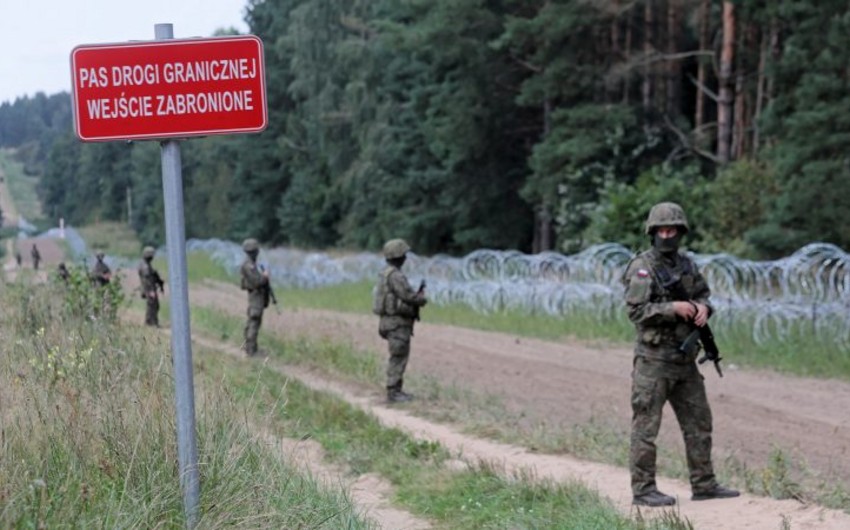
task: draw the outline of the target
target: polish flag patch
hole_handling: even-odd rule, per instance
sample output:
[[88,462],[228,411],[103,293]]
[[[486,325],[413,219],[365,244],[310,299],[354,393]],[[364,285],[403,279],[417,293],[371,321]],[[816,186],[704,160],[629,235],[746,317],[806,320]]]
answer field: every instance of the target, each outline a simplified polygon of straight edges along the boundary
[[640,278],[645,278],[649,276],[649,271],[645,269],[638,269],[637,272],[637,276]]

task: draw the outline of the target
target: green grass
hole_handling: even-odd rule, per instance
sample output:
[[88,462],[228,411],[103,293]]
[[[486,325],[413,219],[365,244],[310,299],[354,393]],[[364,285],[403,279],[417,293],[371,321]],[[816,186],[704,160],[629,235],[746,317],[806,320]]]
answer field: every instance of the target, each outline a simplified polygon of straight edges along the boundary
[[[4,437],[0,450],[0,528],[184,528],[177,464],[172,383],[168,341],[135,327],[117,327],[69,313],[56,286],[35,286],[17,282],[0,288],[0,311],[4,324],[4,355],[0,357],[0,423]],[[202,483],[200,528],[282,528],[365,529],[371,526],[354,514],[351,505],[339,491],[326,491],[255,437],[248,427],[246,409],[221,390],[218,379],[210,380],[197,377],[202,398],[197,403],[198,450]]]
[[[746,321],[738,321],[734,325],[721,328],[715,333],[724,360],[721,365],[728,366],[733,363],[739,366],[770,369],[794,375],[841,379],[850,381],[850,351],[839,349],[831,338],[816,334],[806,322],[796,326],[786,337],[768,339],[762,343],[754,341],[752,324]],[[484,314],[460,304],[441,306],[430,304],[422,310],[423,321],[552,340],[575,338],[601,347],[612,346],[629,348],[634,336],[634,327],[627,319],[624,311],[602,320],[590,312],[577,312],[565,317],[555,317],[543,314],[527,314],[515,311],[507,311]],[[371,283],[362,282],[314,289],[281,289],[279,295],[286,306],[334,310],[366,314],[371,312]]]
[[100,222],[76,228],[92,253],[101,251],[109,255],[131,258],[140,258],[143,245],[132,228],[125,223],[117,222]]
[[[186,255],[188,278],[190,282],[200,282],[207,280],[218,281],[228,283],[232,283],[238,280],[233,275],[229,274],[223,266],[211,259],[208,254],[201,252],[188,252]],[[168,278],[168,268],[167,257],[163,255],[157,255],[154,260],[154,266],[161,274],[164,278]]]
[[[624,342],[632,340],[634,329],[624,316],[607,323],[599,323],[595,317],[588,313],[577,313],[568,317],[556,317],[544,314],[528,314],[517,311],[504,311],[485,314],[477,312],[467,306],[459,304],[445,305],[428,304],[422,311],[422,319],[430,322],[545,339],[559,339],[570,337],[591,341],[596,340]],[[357,282],[312,289],[278,289],[278,294],[286,306],[333,310],[365,314],[371,314],[372,284],[368,282]]]
[[[420,398],[408,406],[413,413],[436,421],[458,425],[465,433],[516,444],[546,453],[557,454],[565,453],[581,458],[624,467],[628,465],[628,431],[609,418],[597,415],[585,423],[566,426],[548,424],[530,425],[524,415],[510,412],[497,394],[480,394],[432,379],[415,378],[407,384]],[[792,462],[773,456],[765,463],[746,463],[733,456],[715,463],[716,472],[723,483],[737,484],[754,493],[785,498],[788,491],[798,491],[798,496],[832,508],[850,510],[850,495],[836,478],[812,476],[803,462]],[[385,358],[383,353],[359,350],[348,345],[303,337],[286,342],[265,330],[261,335],[261,346],[274,352],[275,359],[321,371],[334,377],[369,385],[380,391],[382,387]],[[192,311],[192,329],[236,346],[241,342],[243,318],[214,309],[195,307]],[[660,446],[657,463],[660,474],[684,480],[688,477],[687,466],[682,452]]]
[[[282,435],[319,441],[331,460],[343,464],[355,474],[378,473],[392,483],[396,490],[395,501],[414,513],[434,520],[438,528],[545,528],[562,529],[689,528],[687,522],[676,517],[662,525],[655,523],[638,523],[619,514],[609,502],[578,484],[556,484],[526,476],[507,476],[485,463],[460,471],[449,469],[446,465],[450,456],[438,443],[415,440],[398,430],[383,428],[374,417],[327,394],[311,390],[263,364],[205,354],[205,370],[232,390],[237,399],[256,408],[256,413],[267,419],[267,427]],[[322,356],[322,346],[316,346],[305,353]]]

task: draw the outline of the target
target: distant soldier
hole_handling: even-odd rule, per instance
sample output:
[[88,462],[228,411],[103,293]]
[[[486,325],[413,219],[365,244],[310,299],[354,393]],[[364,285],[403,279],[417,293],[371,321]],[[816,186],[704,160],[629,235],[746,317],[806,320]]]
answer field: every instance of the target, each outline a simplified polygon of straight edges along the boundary
[[35,270],[38,270],[40,261],[41,261],[41,256],[36,244],[33,244],[31,250],[31,255],[33,262],[33,266]]
[[243,242],[243,249],[247,256],[241,267],[241,289],[248,291],[248,301],[247,320],[244,330],[244,351],[249,356],[258,355],[257,337],[261,326],[264,309],[269,306],[270,296],[268,271],[258,269],[257,260],[259,252],[259,245],[256,239],[250,238]]
[[60,262],[58,265],[57,272],[59,279],[63,281],[63,283],[67,284],[70,278],[70,274],[64,262]]
[[392,239],[383,246],[383,253],[388,265],[381,274],[374,292],[373,312],[379,316],[379,335],[388,341],[389,357],[387,372],[387,400],[392,403],[410,401],[414,396],[403,391],[403,378],[410,352],[410,341],[413,334],[414,322],[419,319],[419,309],[427,303],[424,292],[424,281],[417,292],[413,290],[401,269],[406,259],[406,255],[410,248],[404,240]]
[[98,287],[103,287],[110,283],[111,279],[111,270],[108,265],[104,261],[104,253],[99,251],[96,255],[96,262],[91,272],[92,282]]
[[155,253],[155,248],[148,246],[143,249],[142,258],[143,258],[138,267],[138,271],[141,289],[141,295],[146,301],[146,309],[145,324],[149,326],[159,327],[158,316],[159,307],[158,292],[164,293],[164,282],[157,271],[153,268],[152,263]]
[[18,268],[21,268],[22,264],[22,256],[19,250],[17,248],[15,251],[15,257],[16,263]]

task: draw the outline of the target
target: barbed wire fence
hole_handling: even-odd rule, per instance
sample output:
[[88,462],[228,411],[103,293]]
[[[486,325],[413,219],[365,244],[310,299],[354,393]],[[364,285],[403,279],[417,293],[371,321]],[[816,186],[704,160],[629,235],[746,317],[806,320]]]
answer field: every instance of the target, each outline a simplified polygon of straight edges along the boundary
[[[567,317],[574,313],[590,314],[601,322],[624,316],[622,274],[633,254],[620,244],[601,244],[572,255],[549,252],[531,255],[513,251],[478,250],[462,257],[439,255],[428,257],[410,254],[405,270],[413,285],[427,278],[429,299],[439,305],[462,304],[482,313],[509,311]],[[725,254],[691,255],[712,288],[714,303],[718,310],[711,323],[721,333],[730,326],[750,326],[756,343],[785,339],[796,334],[813,332],[822,340],[834,342],[839,349],[850,351],[850,255],[832,244],[812,243],[785,258],[772,261],[750,261]],[[375,253],[337,254],[277,248],[262,251],[261,259],[268,262],[275,284],[285,287],[313,288],[351,282],[374,281],[385,265],[381,256]],[[189,240],[187,250],[205,252],[230,271],[236,272],[244,256],[238,244],[220,240]]]
[[[574,255],[547,252],[531,255],[514,251],[478,250],[462,257],[439,255],[427,257],[411,253],[405,266],[406,274],[414,286],[426,278],[430,302],[440,305],[463,304],[480,313],[511,311],[568,318],[572,314],[590,315],[602,323],[624,317],[622,273],[634,254],[622,245],[610,243],[594,246]],[[724,254],[690,254],[712,288],[712,300],[718,311],[712,319],[712,327],[721,334],[733,327],[750,329],[754,341],[759,344],[813,334],[843,351],[850,351],[850,254],[830,243],[811,243],[786,258],[770,261],[751,261]],[[354,282],[374,282],[386,263],[378,253],[313,252],[284,248],[262,250],[259,261],[267,263],[275,286],[310,289]],[[236,275],[244,257],[240,244],[218,239],[189,239],[186,251],[204,253],[231,273]],[[71,229],[65,229],[74,254],[85,255],[85,242]],[[126,265],[118,258],[109,258],[117,267]]]

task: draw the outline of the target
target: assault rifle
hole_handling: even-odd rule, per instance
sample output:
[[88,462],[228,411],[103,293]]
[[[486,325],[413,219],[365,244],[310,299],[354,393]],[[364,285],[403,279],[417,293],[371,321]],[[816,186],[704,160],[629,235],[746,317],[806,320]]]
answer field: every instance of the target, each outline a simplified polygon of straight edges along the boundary
[[[277,308],[278,303],[271,282],[270,277],[267,283],[264,288],[265,288],[270,300],[275,307],[276,312],[280,315],[280,311],[278,307]],[[261,272],[265,272],[265,266],[260,263],[259,268]]]
[[151,270],[153,280],[155,284],[158,288],[160,292],[164,294],[164,282],[158,272],[152,269]]
[[[710,327],[707,323],[701,327],[696,327],[686,338],[679,347],[678,351],[684,355],[688,355],[696,349],[698,342],[702,344],[704,354],[698,361],[699,364],[703,364],[707,361],[713,361],[716,370],[719,376],[724,377],[720,366],[721,356]],[[670,292],[676,301],[685,301],[693,304],[689,295],[682,286],[680,278],[673,278],[667,270],[660,270],[655,272],[657,273],[662,282],[662,286]]]
[[720,364],[721,358],[712,332],[707,322],[704,326],[697,328],[690,333],[679,347],[679,351],[684,354],[691,352],[695,347],[697,341],[701,342],[705,353],[699,358],[698,363],[703,364],[709,360],[713,361],[719,376],[723,377],[722,370]]

